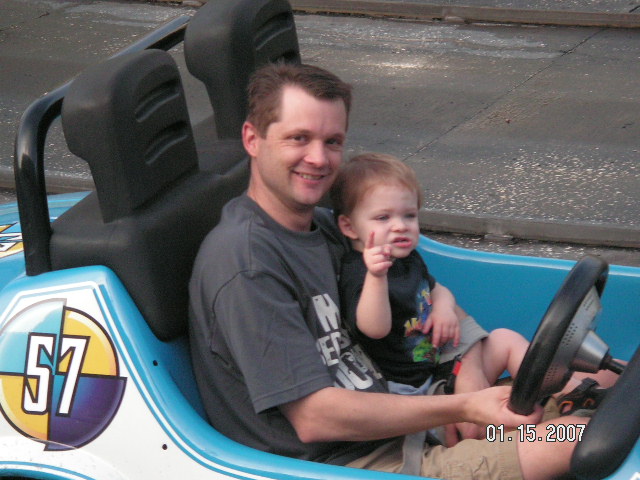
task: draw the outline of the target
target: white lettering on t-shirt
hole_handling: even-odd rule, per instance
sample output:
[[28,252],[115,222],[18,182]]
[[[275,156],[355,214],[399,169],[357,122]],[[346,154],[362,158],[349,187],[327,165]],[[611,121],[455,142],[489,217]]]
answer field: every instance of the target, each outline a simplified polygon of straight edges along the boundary
[[328,294],[313,296],[313,302],[316,313],[325,332],[329,332],[333,330],[337,330],[339,327],[339,320],[340,316],[339,309]]
[[313,296],[313,303],[321,328],[326,335],[317,338],[316,346],[326,366],[333,367],[331,371],[335,373],[335,386],[352,390],[365,390],[373,385],[372,375],[380,378],[378,372],[374,369],[360,349],[353,345],[346,331],[340,328],[340,316],[338,307],[328,294]]
[[320,338],[317,341],[318,348],[321,354],[325,364],[329,366],[337,364],[339,361],[339,352],[341,351],[339,342],[340,332],[334,332],[331,334]]

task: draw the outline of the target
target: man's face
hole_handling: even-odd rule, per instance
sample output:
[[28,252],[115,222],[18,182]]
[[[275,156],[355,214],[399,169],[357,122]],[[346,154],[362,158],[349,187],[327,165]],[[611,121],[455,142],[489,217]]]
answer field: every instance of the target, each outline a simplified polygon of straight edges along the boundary
[[286,86],[282,92],[280,118],[269,126],[263,138],[248,121],[243,128],[243,140],[246,150],[252,158],[251,182],[248,194],[268,213],[280,223],[291,228],[288,221],[291,216],[307,216],[332,185],[341,162],[347,126],[347,115],[344,103],[341,99],[333,100],[317,99],[298,87]]

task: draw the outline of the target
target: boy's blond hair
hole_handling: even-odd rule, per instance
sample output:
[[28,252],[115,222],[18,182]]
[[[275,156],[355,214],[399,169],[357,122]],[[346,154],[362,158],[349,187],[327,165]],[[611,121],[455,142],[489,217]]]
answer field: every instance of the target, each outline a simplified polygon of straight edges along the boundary
[[372,188],[379,185],[400,185],[417,194],[417,207],[420,208],[422,201],[422,192],[414,170],[393,155],[370,152],[356,155],[342,165],[330,192],[332,205],[336,216],[341,215],[349,216],[367,192]]

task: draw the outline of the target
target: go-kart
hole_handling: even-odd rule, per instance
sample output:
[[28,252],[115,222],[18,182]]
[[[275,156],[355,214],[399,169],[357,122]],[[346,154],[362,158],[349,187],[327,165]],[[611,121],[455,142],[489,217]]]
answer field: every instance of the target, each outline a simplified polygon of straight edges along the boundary
[[[179,17],[112,58],[88,69],[76,78],[33,103],[23,115],[16,141],[15,163],[17,203],[0,207],[0,476],[30,478],[112,479],[169,478],[318,479],[391,478],[395,475],[320,464],[277,456],[245,447],[217,433],[206,420],[192,373],[187,336],[188,307],[187,286],[193,259],[203,237],[217,223],[222,205],[245,189],[249,167],[238,137],[245,110],[244,90],[250,72],[267,61],[300,61],[293,15],[287,0],[244,0],[221,2],[211,0],[192,17]],[[453,290],[460,303],[488,329],[508,326],[533,340],[522,365],[529,375],[515,379],[511,401],[513,410],[526,411],[559,389],[573,371],[613,370],[622,374],[583,432],[572,460],[572,474],[585,479],[640,480],[640,411],[637,392],[640,381],[639,325],[640,268],[611,266],[592,256],[577,262],[486,253],[447,246],[423,237],[418,248],[439,280]],[[44,172],[44,139],[52,121],[60,116],[68,150],[89,163],[96,191],[47,197]],[[187,69],[205,84],[215,113],[216,130],[209,145],[196,145],[178,67],[168,50],[182,43]],[[569,441],[569,430],[561,437],[526,441]]]

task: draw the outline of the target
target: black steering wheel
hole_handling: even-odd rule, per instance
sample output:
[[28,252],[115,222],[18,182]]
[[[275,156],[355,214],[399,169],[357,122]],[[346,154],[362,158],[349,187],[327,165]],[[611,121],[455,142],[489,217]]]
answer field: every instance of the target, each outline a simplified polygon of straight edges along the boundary
[[516,413],[527,415],[532,412],[536,403],[561,390],[566,384],[574,371],[589,372],[594,373],[603,368],[610,368],[611,360],[608,347],[595,333],[596,316],[601,309],[600,298],[604,289],[608,273],[608,264],[598,257],[586,256],[575,264],[549,306],[523,359],[519,372],[514,381],[509,407]]

